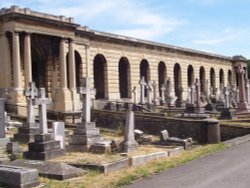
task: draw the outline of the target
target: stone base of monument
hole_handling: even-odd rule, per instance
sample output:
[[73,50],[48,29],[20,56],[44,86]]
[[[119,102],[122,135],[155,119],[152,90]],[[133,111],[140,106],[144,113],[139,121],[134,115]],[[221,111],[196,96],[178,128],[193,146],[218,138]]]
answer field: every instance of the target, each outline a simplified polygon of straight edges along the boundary
[[91,122],[85,123],[87,122],[81,122],[83,123],[79,123],[74,131],[73,135],[69,138],[69,145],[65,148],[67,148],[67,151],[80,151],[85,152],[90,150],[90,147],[92,151],[98,151],[98,153],[102,153],[100,152],[106,153],[106,150],[110,150],[110,142],[103,139],[100,133],[100,130],[95,126],[95,122]]
[[6,149],[7,143],[11,141],[10,140],[9,138],[0,138],[0,148],[5,148],[6,151]]
[[221,115],[220,115],[219,119],[235,119],[236,117],[236,110],[234,109],[226,108],[221,111]]
[[34,187],[39,185],[38,178],[38,171],[37,169],[33,169],[22,167],[13,166],[7,165],[0,165],[0,185],[3,185],[7,187],[24,188]]
[[33,142],[34,140],[34,135],[39,134],[39,127],[35,125],[38,125],[36,124],[32,125],[34,126],[29,126],[26,124],[22,125],[24,126],[18,128],[18,133],[14,134],[14,140],[24,142],[24,143]]
[[106,153],[111,153],[111,142],[109,141],[101,141],[103,142],[98,142],[91,145],[90,144],[89,151],[89,152],[93,153],[97,153],[101,154]]
[[53,138],[52,134],[38,134],[34,136],[34,142],[28,144],[29,150],[26,152],[24,152],[24,158],[28,159],[37,160],[48,160],[56,157],[61,156],[65,154],[65,149],[61,149],[60,146],[60,141],[57,141],[53,140]]
[[10,165],[24,167],[36,169],[38,170],[39,176],[46,177],[52,179],[60,180],[64,180],[73,178],[78,177],[85,174],[87,172],[83,170],[67,164],[61,162],[45,161],[24,160],[15,160],[10,163]]
[[134,151],[138,149],[139,145],[136,141],[132,142],[122,142],[120,145],[121,149],[120,150],[125,153],[133,152]]

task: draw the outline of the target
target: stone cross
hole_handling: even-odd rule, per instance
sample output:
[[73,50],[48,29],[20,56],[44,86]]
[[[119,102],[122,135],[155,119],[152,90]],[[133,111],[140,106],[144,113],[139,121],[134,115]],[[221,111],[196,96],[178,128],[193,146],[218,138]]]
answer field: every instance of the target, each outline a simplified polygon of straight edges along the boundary
[[45,89],[46,88],[39,88],[38,91],[38,98],[36,98],[35,103],[35,104],[39,106],[39,116],[40,130],[40,134],[46,134],[48,133],[47,120],[47,107],[46,105],[51,103],[51,99],[50,98],[46,98]]
[[0,139],[3,138],[5,138],[5,113],[4,115],[5,111],[5,100],[4,98],[0,98]]
[[34,102],[35,104],[35,99],[37,98],[38,94],[38,92],[34,82],[29,82],[29,85],[24,92],[25,97],[26,95],[27,105],[27,125],[30,126],[35,125],[35,107]]
[[79,89],[79,93],[85,96],[84,98],[83,96],[83,109],[85,117],[85,122],[89,123],[90,121],[91,123],[91,96],[96,94],[96,89],[90,87],[90,79],[91,78],[87,77],[86,78],[84,81],[84,87],[80,87]]
[[145,79],[143,76],[139,82],[140,86],[140,91],[141,89],[140,94],[140,104],[144,104],[145,102],[144,98],[145,100],[145,88],[146,84]]
[[153,89],[153,101],[154,105],[157,105],[158,104],[157,95],[157,85],[156,81],[153,81],[152,85]]
[[229,87],[224,87],[225,103],[225,108],[230,108],[230,101],[229,96],[230,92],[229,91]]
[[147,95],[148,99],[147,102],[148,104],[152,104],[152,86],[151,81],[148,81],[148,84],[146,86]]
[[137,97],[138,99],[138,91],[136,86],[135,85],[132,91],[134,96],[134,103],[137,104],[138,102]]
[[162,84],[161,91],[161,103],[164,104],[165,104],[165,91],[166,89],[164,84]]

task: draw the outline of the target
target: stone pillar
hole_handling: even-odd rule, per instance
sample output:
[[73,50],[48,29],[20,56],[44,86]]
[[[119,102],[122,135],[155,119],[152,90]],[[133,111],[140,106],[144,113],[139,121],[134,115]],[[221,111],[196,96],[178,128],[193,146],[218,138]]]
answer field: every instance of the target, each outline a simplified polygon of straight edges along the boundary
[[216,144],[221,142],[221,138],[220,129],[219,121],[216,119],[208,118],[203,120],[206,122],[207,126],[207,140],[209,144]]
[[60,42],[60,85],[62,89],[66,89],[67,87],[67,68],[66,63],[65,48],[65,40],[63,37]]
[[72,98],[71,93],[68,88],[67,85],[67,75],[66,56],[66,42],[64,38],[62,38],[60,42],[60,86],[55,93],[53,100],[52,100],[54,104],[54,110],[58,112],[72,112],[73,108],[72,107]]
[[29,33],[25,33],[24,44],[24,60],[25,76],[25,85],[26,89],[28,87],[30,82],[32,82],[32,66],[31,49],[31,44],[30,35]]
[[75,111],[80,111],[81,107],[80,98],[79,94],[77,94],[76,85],[76,75],[75,60],[75,56],[74,43],[72,39],[70,39],[69,42],[69,75],[69,81],[70,85],[69,85],[71,92],[73,105],[72,110]]
[[12,46],[13,54],[13,71],[14,81],[14,85],[13,85],[15,90],[21,90],[21,70],[20,53],[20,47],[19,32],[13,32]]

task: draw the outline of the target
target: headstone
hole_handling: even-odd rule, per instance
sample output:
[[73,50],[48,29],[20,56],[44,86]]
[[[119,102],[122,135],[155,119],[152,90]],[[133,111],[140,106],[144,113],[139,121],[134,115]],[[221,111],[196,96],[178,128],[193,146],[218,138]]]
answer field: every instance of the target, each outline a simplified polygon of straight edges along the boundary
[[35,88],[35,83],[31,82],[30,81],[29,85],[24,92],[25,98],[26,96],[27,106],[27,121],[22,124],[24,125],[18,128],[18,133],[16,134],[14,134],[14,140],[23,142],[25,143],[34,141],[34,136],[35,134],[39,134],[39,125],[35,120],[35,103],[36,99],[38,96],[38,91],[36,87]]
[[59,141],[60,141],[60,147],[61,149],[65,149],[65,123],[63,122],[53,122],[52,125],[53,132],[53,136],[54,140]]
[[90,88],[90,78],[87,77],[85,80],[85,87],[80,89],[80,93],[83,94],[83,101],[84,117],[82,122],[77,124],[76,129],[75,129],[73,134],[69,139],[69,145],[67,146],[67,150],[74,151],[87,151],[91,148],[92,151],[100,153],[101,151],[105,151],[110,150],[106,147],[110,146],[110,141],[107,141],[103,139],[98,128],[96,128],[95,122],[91,122],[91,95],[95,95],[95,89]]
[[0,165],[0,184],[8,187],[12,187],[29,188],[34,187],[39,185],[38,178],[38,171],[37,169],[33,169],[22,167],[13,166],[7,165]]
[[141,105],[145,104],[145,88],[146,84],[145,79],[143,76],[139,82],[140,88],[140,104],[143,104]]
[[225,100],[225,108],[230,108],[229,93],[230,95],[229,91],[229,87],[225,87],[224,89],[224,93],[225,97],[224,96]]
[[191,104],[195,104],[195,103],[196,89],[194,85],[192,85],[191,88]]
[[124,140],[121,145],[121,148],[122,152],[128,153],[134,151],[138,148],[138,144],[135,139],[134,128],[134,112],[132,111],[130,111],[127,113],[126,122],[124,136]]
[[46,105],[51,103],[51,100],[45,96],[45,89],[41,87],[38,91],[38,97],[35,102],[39,107],[39,112],[40,134],[38,134],[34,135],[34,142],[32,142],[28,143],[28,151],[24,152],[23,154],[25,159],[40,160],[48,160],[65,154],[65,150],[60,148],[60,141],[57,141],[53,139],[53,135],[49,133],[48,134],[47,118],[47,114]]
[[163,130],[162,132],[161,130],[160,139],[162,141],[167,141],[165,140],[169,139],[169,134],[167,130]]
[[12,154],[19,153],[20,152],[20,148],[18,142],[9,142],[7,145],[7,152]]

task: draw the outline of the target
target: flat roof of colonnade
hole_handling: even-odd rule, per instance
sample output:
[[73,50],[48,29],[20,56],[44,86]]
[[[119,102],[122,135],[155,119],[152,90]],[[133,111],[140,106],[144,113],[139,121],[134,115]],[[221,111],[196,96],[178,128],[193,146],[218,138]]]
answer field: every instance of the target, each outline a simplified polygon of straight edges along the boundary
[[201,56],[208,58],[214,58],[221,59],[226,61],[230,61],[230,62],[234,60],[234,58],[227,56],[217,54],[213,53],[196,50],[187,48],[180,47],[163,43],[150,41],[121,35],[104,32],[99,31],[91,29],[90,29],[86,26],[81,26],[80,24],[74,23],[74,19],[72,17],[58,16],[53,15],[39,12],[31,10],[28,8],[20,8],[17,6],[12,6],[9,8],[2,8],[0,11],[0,18],[7,15],[11,15],[16,17],[21,16],[25,16],[31,18],[35,18],[44,19],[45,21],[49,21],[51,24],[51,21],[55,22],[59,22],[63,24],[64,25],[69,26],[75,29],[76,32],[82,32],[87,35],[106,39],[106,41],[112,40],[116,41],[127,42],[134,44],[138,44],[146,46],[150,46],[152,47],[165,49],[169,51]]

